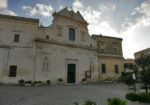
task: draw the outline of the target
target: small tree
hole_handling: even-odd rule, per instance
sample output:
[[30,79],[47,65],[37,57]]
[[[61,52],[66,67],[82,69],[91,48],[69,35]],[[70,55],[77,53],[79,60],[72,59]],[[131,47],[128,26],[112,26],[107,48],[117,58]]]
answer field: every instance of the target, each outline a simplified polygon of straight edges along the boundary
[[122,78],[122,80],[125,84],[129,86],[134,84],[134,81],[132,77],[132,76],[131,72],[130,74],[123,75],[125,76]]
[[148,72],[150,69],[150,53],[149,55],[145,55],[143,52],[140,57],[135,60],[136,64],[141,68],[142,68],[143,71],[142,74],[145,86],[146,92],[148,95],[148,87],[147,89],[148,80],[149,76],[147,76]]
[[24,83],[24,80],[22,79],[17,82],[21,85],[25,84]]

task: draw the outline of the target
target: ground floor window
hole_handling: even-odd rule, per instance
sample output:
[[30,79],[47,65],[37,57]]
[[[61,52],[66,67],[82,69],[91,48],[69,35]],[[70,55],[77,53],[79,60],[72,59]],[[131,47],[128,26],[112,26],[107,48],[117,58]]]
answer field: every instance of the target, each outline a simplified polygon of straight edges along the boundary
[[102,64],[102,73],[106,73],[106,69],[105,64]]
[[15,65],[9,67],[9,77],[16,77],[17,66],[13,66]]
[[118,65],[115,65],[115,73],[119,73],[119,70]]

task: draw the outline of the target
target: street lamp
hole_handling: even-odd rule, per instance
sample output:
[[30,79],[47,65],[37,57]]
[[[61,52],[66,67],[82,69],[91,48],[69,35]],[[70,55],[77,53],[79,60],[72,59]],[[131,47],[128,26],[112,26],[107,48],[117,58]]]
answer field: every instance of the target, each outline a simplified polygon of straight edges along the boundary
[[132,77],[134,81],[134,86],[135,88],[134,87],[136,93],[136,79],[135,72],[133,72],[132,75]]

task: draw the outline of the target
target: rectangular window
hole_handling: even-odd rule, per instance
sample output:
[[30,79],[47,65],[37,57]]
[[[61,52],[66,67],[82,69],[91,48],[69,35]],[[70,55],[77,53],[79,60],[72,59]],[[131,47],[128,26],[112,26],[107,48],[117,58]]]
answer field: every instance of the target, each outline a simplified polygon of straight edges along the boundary
[[104,45],[100,45],[100,53],[104,54]]
[[62,36],[62,28],[58,28],[58,36]]
[[14,42],[19,42],[19,39],[20,35],[19,34],[15,34],[14,37]]
[[102,73],[106,73],[106,69],[105,64],[102,64]]
[[16,77],[17,66],[10,66],[9,69],[9,77]]
[[115,65],[115,73],[119,73],[119,70],[118,65]]
[[117,53],[117,45],[116,44],[112,44],[112,46],[113,54],[116,55]]
[[69,40],[75,41],[75,30],[73,28],[69,28]]
[[115,54],[116,56],[117,52],[117,48],[114,47],[113,50],[113,54]]

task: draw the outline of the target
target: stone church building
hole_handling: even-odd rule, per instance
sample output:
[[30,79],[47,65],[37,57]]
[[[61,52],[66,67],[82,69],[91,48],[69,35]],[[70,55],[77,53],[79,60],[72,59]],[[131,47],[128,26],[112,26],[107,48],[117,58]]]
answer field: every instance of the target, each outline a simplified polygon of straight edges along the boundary
[[[122,43],[121,45],[122,39],[118,38],[95,35],[91,37],[88,32],[88,27],[87,29],[88,24],[79,12],[70,11],[65,8],[58,12],[53,13],[54,18],[51,25],[47,27],[40,25],[39,27],[39,19],[35,19],[15,16],[0,15],[0,83],[17,83],[20,79],[36,81],[42,81],[51,80],[52,84],[58,83],[58,79],[62,78],[64,83],[80,83],[84,77],[89,82],[97,82],[106,78],[110,76],[116,78],[120,76],[121,71],[123,71],[123,66]],[[103,37],[102,41],[99,40]]]

